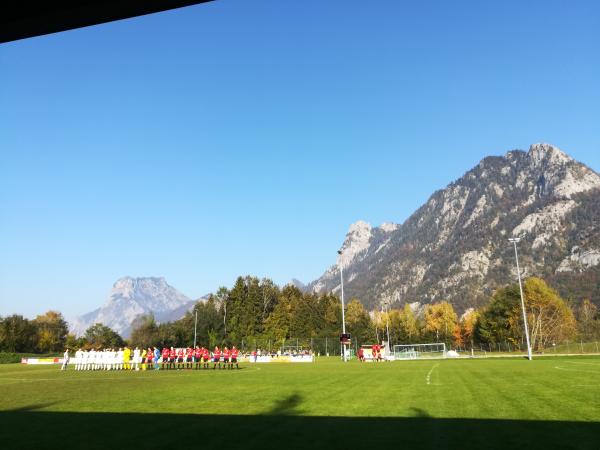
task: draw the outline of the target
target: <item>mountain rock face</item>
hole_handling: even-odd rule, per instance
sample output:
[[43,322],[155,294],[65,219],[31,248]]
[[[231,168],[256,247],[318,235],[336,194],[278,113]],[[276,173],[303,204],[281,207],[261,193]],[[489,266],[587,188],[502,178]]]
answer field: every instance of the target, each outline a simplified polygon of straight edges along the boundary
[[197,303],[187,297],[168,284],[164,278],[149,277],[145,278],[137,278],[125,277],[116,281],[104,306],[77,318],[70,325],[70,330],[78,336],[82,335],[88,327],[96,323],[101,323],[111,328],[124,337],[128,337],[131,331],[131,325],[138,316],[152,313],[157,321],[161,322],[179,319]]
[[519,150],[510,151],[503,156],[487,157],[458,180],[437,192],[401,225],[389,223],[374,227],[362,221],[352,224],[346,237],[338,261],[319,278],[308,285],[307,289],[316,292],[338,292],[340,288],[339,266],[343,266],[345,298],[359,298],[367,307],[377,308],[386,301],[399,306],[405,303],[422,304],[444,300],[452,302],[459,313],[482,304],[495,289],[516,280],[514,249],[507,238],[521,236],[518,246],[520,263],[524,276],[535,275],[549,279],[567,298],[571,293],[567,286],[576,284],[579,275],[590,271],[597,273],[592,278],[600,283],[600,176],[550,144],[533,144],[527,152]]
[[297,288],[302,291],[306,291],[307,287],[304,283],[297,279],[293,278],[288,284],[293,286]]

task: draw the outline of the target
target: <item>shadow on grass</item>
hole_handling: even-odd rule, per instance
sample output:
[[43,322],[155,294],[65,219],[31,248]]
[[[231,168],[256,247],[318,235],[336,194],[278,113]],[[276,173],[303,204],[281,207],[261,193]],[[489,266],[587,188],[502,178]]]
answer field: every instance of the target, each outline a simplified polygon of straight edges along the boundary
[[199,448],[280,450],[301,449],[319,450],[391,448],[398,449],[459,449],[463,450],[502,449],[574,449],[583,450],[600,448],[600,423],[588,422],[449,419],[429,418],[424,411],[416,411],[420,416],[409,418],[362,417],[322,417],[290,415],[301,399],[291,396],[281,404],[277,404],[269,414],[252,416],[145,413],[81,413],[32,411],[35,407],[0,412],[1,448],[5,450],[20,449],[160,449],[164,448],[183,449]]
[[5,411],[2,411],[2,413],[17,412],[29,412],[46,408],[51,406],[57,403],[58,402],[46,402],[48,403],[43,403],[27,405],[25,406],[19,407]]
[[286,415],[293,415],[297,414],[297,408],[302,401],[302,398],[299,394],[295,393],[276,402],[276,403],[269,413],[271,415],[277,415],[281,416]]

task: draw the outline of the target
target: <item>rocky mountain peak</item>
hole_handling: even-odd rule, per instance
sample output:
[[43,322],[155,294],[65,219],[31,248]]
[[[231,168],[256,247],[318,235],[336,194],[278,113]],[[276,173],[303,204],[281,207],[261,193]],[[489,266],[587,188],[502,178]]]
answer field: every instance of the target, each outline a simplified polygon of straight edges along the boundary
[[196,303],[168,284],[164,277],[124,277],[117,280],[113,285],[106,303],[101,308],[72,320],[71,329],[77,334],[83,334],[87,328],[95,323],[102,323],[118,332],[126,338],[129,334],[131,325],[137,316],[144,314],[153,314],[158,321],[182,315]]
[[[512,150],[501,156],[488,156],[459,179],[432,194],[428,201],[400,225],[385,223],[375,228],[362,221],[352,224],[342,246],[343,255],[336,263],[343,263],[345,289],[350,297],[357,297],[368,307],[376,307],[383,298],[402,303],[418,302],[424,304],[442,299],[451,300],[460,312],[476,306],[498,287],[513,281],[513,261],[507,241],[508,236],[526,234],[520,245],[523,269],[529,275],[538,275],[587,271],[597,267],[600,272],[600,175],[573,159],[557,147],[547,143],[538,143],[530,146],[528,151]],[[338,264],[332,266],[318,279],[308,285],[308,289],[317,292],[338,292],[340,282]],[[574,246],[579,246],[578,252],[570,252]]]
[[362,220],[360,220],[350,225],[349,229],[348,234],[353,235],[360,235],[366,233],[370,233],[371,229],[372,231],[372,226],[368,223]]
[[344,267],[348,266],[356,257],[358,255],[369,247],[369,242],[372,236],[373,227],[365,221],[360,220],[350,225],[346,238],[342,246],[342,253],[338,258],[338,264],[340,264]]
[[399,227],[399,225],[395,223],[389,222],[385,222],[381,224],[379,228],[386,233],[390,233],[397,230]]
[[164,277],[147,277],[135,278],[127,276],[119,279],[114,283],[111,292],[111,296],[118,294],[119,295],[125,298],[129,298],[133,296],[136,291],[163,290],[168,289],[168,285]]
[[527,154],[532,166],[535,167],[542,167],[550,165],[564,165],[575,161],[562,151],[559,148],[547,143],[537,143],[531,145]]

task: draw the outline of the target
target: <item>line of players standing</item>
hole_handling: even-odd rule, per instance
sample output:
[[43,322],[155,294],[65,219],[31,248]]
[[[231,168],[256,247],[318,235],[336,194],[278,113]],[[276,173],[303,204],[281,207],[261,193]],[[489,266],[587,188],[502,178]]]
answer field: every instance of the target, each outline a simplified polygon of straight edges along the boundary
[[[208,369],[212,360],[213,365],[213,369],[219,368],[228,369],[232,369],[234,364],[239,370],[238,359],[239,350],[234,346],[230,349],[225,346],[222,350],[216,345],[213,352],[203,347],[191,348],[193,347],[175,349],[174,347],[167,348],[163,348],[161,353],[162,365],[162,369],[180,369],[184,368],[189,369],[193,368],[198,369],[202,368]],[[152,360],[147,363],[151,364]],[[221,360],[223,364],[221,367]]]
[[[136,347],[133,351],[127,347],[116,350],[110,349],[85,351],[80,348],[75,354],[74,362],[76,370],[141,370],[160,369],[159,363],[163,364],[161,368],[166,370],[175,369],[198,369],[202,368],[207,369],[212,361],[213,369],[232,369],[234,364],[239,370],[238,359],[239,350],[234,345],[231,349],[224,347],[222,351],[217,345],[212,353],[204,347],[189,348],[182,348],[166,347],[161,350],[157,348],[140,349]],[[64,358],[63,371],[70,360],[67,348]]]

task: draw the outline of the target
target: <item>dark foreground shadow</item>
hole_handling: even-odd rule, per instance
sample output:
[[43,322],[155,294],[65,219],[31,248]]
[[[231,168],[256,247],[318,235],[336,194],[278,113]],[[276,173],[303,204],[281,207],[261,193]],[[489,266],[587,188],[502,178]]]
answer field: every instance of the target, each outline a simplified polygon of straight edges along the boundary
[[297,407],[301,404],[302,400],[301,396],[297,394],[293,394],[278,401],[277,401],[269,413],[269,414],[278,416],[285,415],[293,415],[297,413]]
[[0,412],[0,435],[2,439],[0,446],[3,450],[22,449],[129,449],[244,449],[279,450],[302,449],[316,450],[359,449],[459,449],[463,450],[502,449],[561,449],[596,450],[600,448],[600,423],[587,422],[449,419],[438,419],[424,416],[409,418],[353,417],[311,417],[288,415],[289,405],[282,405],[283,416],[270,414],[255,416],[130,413],[66,413],[33,411],[25,409]]

